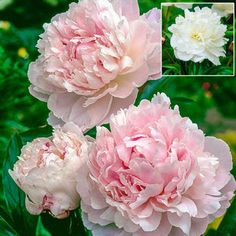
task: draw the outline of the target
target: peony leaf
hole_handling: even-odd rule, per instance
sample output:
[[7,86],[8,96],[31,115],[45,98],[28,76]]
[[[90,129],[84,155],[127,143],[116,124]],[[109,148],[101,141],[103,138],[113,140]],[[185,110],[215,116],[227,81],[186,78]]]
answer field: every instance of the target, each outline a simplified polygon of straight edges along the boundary
[[203,74],[210,75],[233,75],[233,68],[228,66],[223,66],[219,65],[221,66],[213,66],[208,69],[207,70],[203,72]]
[[135,102],[135,105],[137,105],[144,99],[151,100],[156,93],[165,90],[171,80],[171,78],[169,77],[166,78],[162,78],[158,80],[156,80],[148,81],[140,90],[138,94],[137,98]]
[[9,175],[8,170],[12,168],[18,157],[23,144],[22,140],[19,134],[15,134],[11,140],[8,147],[7,152],[7,156],[3,168],[3,190],[6,202],[7,208],[14,225],[14,227],[18,234],[24,236],[30,236],[35,235],[36,226],[38,217],[30,215],[27,211],[25,207],[25,195],[18,187]]
[[232,236],[236,235],[236,198],[234,198],[233,202],[232,202],[230,207],[228,209],[221,223],[216,232],[216,235]]
[[72,212],[68,218],[64,219],[57,219],[48,214],[42,214],[42,222],[44,226],[51,234],[51,235],[60,236],[88,236],[90,235],[83,225],[80,215],[79,211],[77,210],[76,210]]
[[96,138],[96,127],[95,127],[91,129],[86,132],[85,135],[87,135],[91,137]]
[[47,125],[45,126],[44,126],[37,128],[26,131],[20,134],[21,138],[23,142],[23,144],[27,144],[26,143],[31,141],[36,138],[41,137],[50,137],[52,134],[52,127]]
[[0,235],[13,236],[18,235],[14,229],[12,220],[4,210],[0,207]]
[[177,104],[182,103],[189,104],[195,102],[194,100],[189,98],[183,97],[173,97],[171,98],[172,104]]
[[46,236],[51,236],[51,235],[44,226],[42,222],[41,216],[40,218],[39,216],[38,221],[36,232],[36,236],[43,236],[41,235]]

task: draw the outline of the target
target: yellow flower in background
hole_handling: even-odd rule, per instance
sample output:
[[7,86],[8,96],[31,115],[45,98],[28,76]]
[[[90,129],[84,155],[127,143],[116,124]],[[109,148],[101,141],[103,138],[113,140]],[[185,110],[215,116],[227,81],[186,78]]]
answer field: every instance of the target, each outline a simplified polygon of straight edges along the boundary
[[5,21],[0,21],[0,29],[7,30],[9,30],[10,26],[11,26],[10,23],[11,22]]
[[19,57],[26,59],[27,59],[29,55],[27,51],[24,47],[20,47],[22,48],[19,48],[17,53]]

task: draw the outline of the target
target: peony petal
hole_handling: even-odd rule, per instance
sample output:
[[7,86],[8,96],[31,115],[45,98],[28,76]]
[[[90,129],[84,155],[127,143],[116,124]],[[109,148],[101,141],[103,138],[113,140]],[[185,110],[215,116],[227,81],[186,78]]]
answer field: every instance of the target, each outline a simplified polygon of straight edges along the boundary
[[157,229],[160,224],[162,216],[162,214],[158,212],[154,211],[152,215],[148,218],[140,219],[139,223],[141,227],[143,230],[143,231],[147,232],[151,232],[157,230]]
[[204,233],[206,230],[209,223],[208,217],[201,219],[197,218],[193,218],[192,221],[191,228],[189,236],[198,236],[204,234]]
[[49,95],[47,94],[45,94],[45,92],[39,89],[39,88],[32,85],[29,87],[29,90],[30,94],[41,101],[46,102],[48,101]]
[[196,205],[190,198],[182,197],[181,203],[176,206],[176,207],[180,212],[184,213],[188,213],[192,216],[195,216],[197,213],[197,209]]
[[136,0],[112,0],[112,3],[114,7],[118,13],[124,16],[129,20],[132,21],[138,19],[139,15],[139,8],[138,1]]
[[42,210],[43,210],[41,206],[33,203],[34,202],[30,201],[28,197],[26,195],[25,202],[25,206],[28,211],[33,215],[37,215],[41,214]]
[[[42,59],[38,59],[36,62],[32,62],[29,66],[28,75],[30,81],[34,86],[39,88],[41,92],[44,91],[46,95],[52,92],[63,92],[63,88],[60,87],[60,85],[56,86],[48,80],[49,75],[48,74],[44,72]],[[37,93],[37,90],[36,91]]]
[[214,137],[206,137],[205,142],[205,146],[204,150],[212,154],[218,158],[221,164],[225,169],[225,170],[230,171],[232,168],[232,156],[228,145],[222,140],[218,139]]
[[184,234],[189,235],[190,230],[191,226],[191,219],[190,215],[186,214],[184,214],[180,216],[179,216],[175,213],[168,213],[167,216],[168,214],[168,219],[171,225],[172,225],[181,229]]
[[[104,119],[107,115],[109,113],[112,101],[112,97],[108,95],[104,96],[95,103],[87,107],[84,107],[84,103],[86,102],[86,98],[77,95],[72,93],[66,93],[62,94],[55,94],[51,95],[49,99],[48,104],[49,109],[53,112],[56,117],[61,119],[65,121],[65,122],[72,121],[76,124],[81,127],[82,130],[86,130],[91,128],[98,124],[103,123]],[[106,108],[104,111],[104,106]]]
[[160,10],[156,8],[154,8],[152,9],[146,13],[144,14],[146,18],[151,24],[155,23],[159,23],[160,22],[161,14]]

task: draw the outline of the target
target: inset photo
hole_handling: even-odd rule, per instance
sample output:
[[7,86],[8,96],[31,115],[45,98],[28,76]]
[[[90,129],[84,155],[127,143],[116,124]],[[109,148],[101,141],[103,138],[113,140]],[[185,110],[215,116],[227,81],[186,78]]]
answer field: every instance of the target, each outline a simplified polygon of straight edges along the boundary
[[235,76],[234,65],[235,61],[234,42],[234,28],[235,22],[234,3],[183,3],[177,2],[175,3],[162,3],[162,55],[163,75],[171,75],[176,76],[180,75],[201,76]]

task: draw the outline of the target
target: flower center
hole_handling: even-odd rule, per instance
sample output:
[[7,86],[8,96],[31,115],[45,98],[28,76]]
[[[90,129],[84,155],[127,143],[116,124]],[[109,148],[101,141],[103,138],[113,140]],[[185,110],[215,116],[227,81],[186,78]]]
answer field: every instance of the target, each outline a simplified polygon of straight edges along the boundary
[[192,33],[191,37],[196,40],[200,41],[201,39],[200,35],[197,33]]

